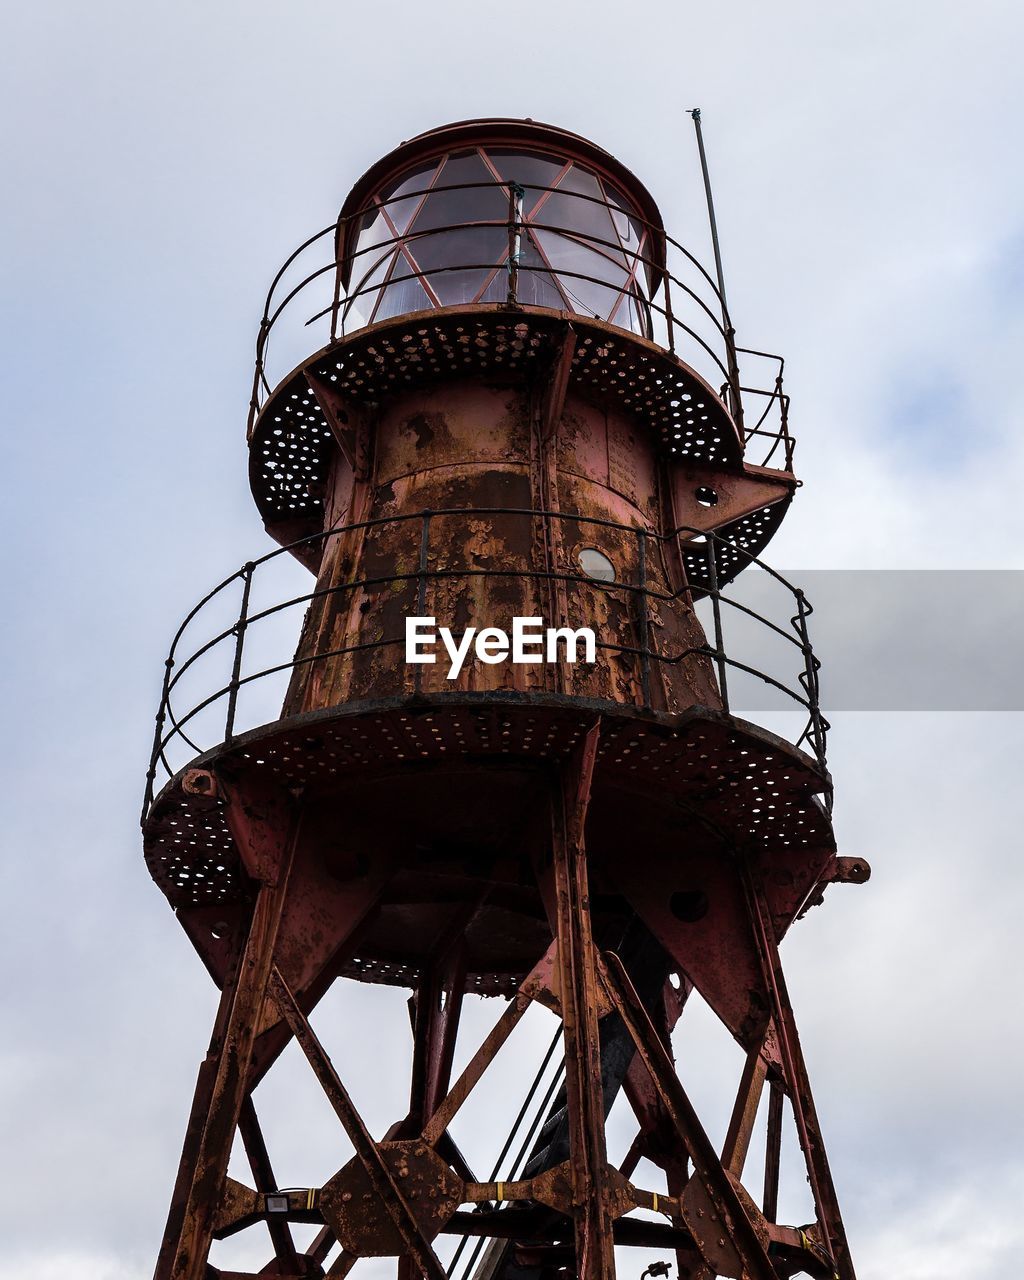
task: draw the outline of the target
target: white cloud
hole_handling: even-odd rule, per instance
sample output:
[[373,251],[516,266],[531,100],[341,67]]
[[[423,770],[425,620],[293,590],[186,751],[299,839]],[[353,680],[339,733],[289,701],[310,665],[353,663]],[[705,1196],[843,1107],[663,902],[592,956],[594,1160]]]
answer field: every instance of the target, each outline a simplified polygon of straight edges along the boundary
[[[0,1275],[115,1280],[147,1271],[161,1229],[189,1099],[213,1011],[210,985],[142,867],[135,820],[165,645],[178,619],[207,585],[265,543],[246,491],[242,434],[257,317],[272,269],[313,228],[330,220],[350,182],[377,156],[423,127],[475,114],[531,114],[582,131],[620,156],[656,193],[673,233],[703,250],[707,236],[686,106],[703,106],[733,306],[742,338],[785,351],[804,487],[769,559],[783,567],[1021,567],[1020,297],[1024,186],[1011,129],[1024,97],[1018,62],[1024,19],[1011,3],[869,6],[658,3],[393,6],[385,11],[303,0],[287,5],[54,1],[7,14],[0,105],[7,185],[0,211],[6,312],[0,331],[5,408],[5,612],[0,671],[6,682],[2,960],[13,1045],[3,1069],[6,1164],[32,1192],[13,1214],[5,1200],[5,1258]],[[832,743],[841,837],[876,868],[868,888],[834,890],[788,939],[785,954],[837,1180],[867,1280],[986,1280],[1009,1273],[1022,1243],[1009,1233],[1020,1191],[1020,1154],[1005,1132],[1016,1098],[1013,962],[1018,940],[1017,717],[838,720]],[[55,1184],[73,1188],[57,1214],[42,1191]]]

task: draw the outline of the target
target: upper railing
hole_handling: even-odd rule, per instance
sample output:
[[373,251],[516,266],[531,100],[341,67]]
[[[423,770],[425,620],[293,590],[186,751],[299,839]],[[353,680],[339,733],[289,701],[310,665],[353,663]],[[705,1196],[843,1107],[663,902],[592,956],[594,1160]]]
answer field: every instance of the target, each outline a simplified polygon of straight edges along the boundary
[[[478,196],[481,190],[503,193],[504,216],[450,222],[400,233],[392,221],[368,238],[347,225],[354,217],[365,223],[365,210],[322,229],[293,251],[272,281],[259,330],[249,420],[250,431],[264,403],[288,373],[314,353],[369,325],[420,309],[477,303],[516,307],[543,305],[603,320],[647,338],[685,362],[717,391],[745,440],[749,462],[791,470],[794,441],[789,430],[789,399],[783,389],[781,357],[739,346],[715,281],[693,254],[658,227],[631,212],[628,219],[641,234],[625,239],[585,231],[586,217],[566,218],[564,202],[580,202],[581,209],[601,203],[593,196],[561,189],[556,193],[564,213],[556,220],[546,218],[544,198],[554,188],[492,181],[456,184],[431,190]],[[429,194],[425,187],[379,202],[379,210]],[[346,257],[339,257],[338,245],[353,245]]]
[[[381,592],[415,586],[418,614],[423,615],[431,584],[445,579],[512,578],[537,584],[582,584],[626,602],[635,644],[621,644],[597,637],[598,650],[633,656],[637,666],[640,706],[651,710],[651,674],[657,666],[673,667],[698,654],[714,662],[724,710],[758,704],[757,689],[774,695],[768,709],[800,711],[803,726],[793,744],[808,751],[825,773],[827,724],[819,705],[818,661],[810,644],[807,621],[813,610],[801,591],[729,538],[685,528],[663,535],[601,519],[548,511],[505,508],[457,508],[376,519],[330,530],[300,541],[311,544],[350,533],[411,524],[420,555],[416,567],[312,589],[295,589],[309,579],[284,546],[248,563],[215,587],[190,611],[176,633],[167,658],[142,815],[149,811],[157,785],[205,751],[230,742],[241,733],[275,721],[293,674],[326,662],[344,663],[375,650],[400,651],[405,634],[388,634],[342,646],[295,653],[296,620],[312,603],[362,590]],[[636,567],[624,581],[604,581],[580,572],[535,570],[531,568],[449,568],[439,549],[450,544],[450,522],[494,515],[594,527],[637,542]],[[689,593],[704,626],[706,643],[669,652],[657,648],[652,614]],[[654,584],[649,567],[664,542],[674,542],[684,557],[690,582],[703,584],[672,593]],[[752,596],[733,583],[727,593],[719,584],[716,567],[725,541],[731,554],[764,573],[740,576],[741,585],[758,579],[762,590]],[[569,618],[551,618],[548,625],[565,626]],[[447,525],[447,536],[436,537],[440,525]]]

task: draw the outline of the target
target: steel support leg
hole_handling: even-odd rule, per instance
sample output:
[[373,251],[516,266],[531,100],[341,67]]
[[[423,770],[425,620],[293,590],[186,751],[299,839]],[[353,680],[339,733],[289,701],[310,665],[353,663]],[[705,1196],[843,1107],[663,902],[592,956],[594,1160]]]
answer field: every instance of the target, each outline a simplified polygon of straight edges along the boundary
[[744,868],[744,885],[748,907],[778,1035],[780,1052],[800,1143],[807,1164],[808,1178],[814,1198],[824,1244],[833,1257],[840,1280],[856,1280],[855,1273],[815,1107],[792,1008],[782,970],[775,933],[759,888],[748,868]]
[[208,1056],[201,1068],[174,1195],[155,1273],[155,1280],[203,1280],[212,1236],[212,1221],[221,1200],[229,1157],[243,1104],[249,1092],[249,1069],[262,1007],[266,994],[297,836],[293,828],[276,884],[262,886],[257,896],[248,938],[232,983],[225,986],[219,1014]]
[[578,1280],[614,1280],[613,1222],[607,1195],[605,1128],[598,1019],[599,985],[589,909],[589,895],[583,833],[600,726],[594,725],[567,766],[552,796],[552,855],[556,908],[558,955],[561,978],[561,1008],[564,1032],[567,1096],[570,1121],[570,1155],[573,1173],[575,1210],[576,1268]]

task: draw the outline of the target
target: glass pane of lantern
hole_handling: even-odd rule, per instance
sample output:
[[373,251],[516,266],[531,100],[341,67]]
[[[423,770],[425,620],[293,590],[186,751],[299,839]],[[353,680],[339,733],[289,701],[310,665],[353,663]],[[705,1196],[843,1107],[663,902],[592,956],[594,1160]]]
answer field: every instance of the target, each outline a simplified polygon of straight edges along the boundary
[[648,337],[652,334],[650,310],[646,302],[634,287],[622,296],[610,316],[610,322],[617,326]]
[[353,257],[353,275],[365,273],[368,264],[371,260],[371,250],[377,245],[394,238],[394,234],[381,209],[376,208],[366,212],[361,219]]
[[620,240],[627,250],[636,248],[643,230],[642,225],[626,211],[630,208],[629,202],[606,180],[602,183],[615,227]]
[[[409,228],[409,232],[420,232],[458,223],[489,221],[508,222],[508,190],[499,184],[476,151],[448,156],[435,182],[435,186]],[[486,185],[450,190],[443,189],[478,183]]]
[[[626,212],[630,207],[624,196],[608,183],[603,183],[609,200],[612,219],[632,270],[635,255],[649,259],[651,238],[647,228],[634,216]],[[653,288],[653,275],[651,267],[642,261],[636,272],[637,283],[650,295]]]
[[559,272],[559,283],[577,312],[603,319],[608,318],[626,281],[625,268],[610,261],[591,247],[569,236],[537,230],[533,233],[550,264]]
[[383,288],[380,304],[373,320],[379,321],[412,312],[431,308],[434,304],[423,285],[415,275],[415,270],[404,256],[400,255],[395,265],[390,282]]
[[[508,196],[477,152],[473,151],[447,157],[437,176],[435,186],[406,230],[408,252],[443,306],[472,301],[484,287],[493,267],[507,252],[507,232]],[[490,223],[482,227],[465,224]],[[464,187],[465,183],[486,185]]]
[[430,187],[439,167],[438,160],[432,160],[404,177],[400,182],[381,194],[381,200],[391,220],[399,233],[404,233],[407,229],[410,218],[424,198],[422,194],[425,189]]
[[654,268],[650,261],[653,242],[651,230],[632,212],[626,198],[606,183],[606,190],[612,203],[612,217],[632,268],[636,257],[641,260],[636,269],[636,279],[639,290],[648,297],[652,296],[655,286]]
[[621,290],[628,278],[628,268],[619,255],[612,258],[602,249],[572,235],[562,235],[557,233],[538,231],[537,236],[542,249],[550,258],[552,265],[586,275]]
[[[488,150],[488,156],[503,179],[521,184],[529,188],[549,188],[553,186],[558,175],[565,166],[564,161],[524,151]],[[528,189],[524,192],[523,213],[528,216],[537,202],[544,194],[544,190]]]
[[591,237],[600,242],[598,247],[614,257],[625,261],[604,195],[596,176],[574,165],[560,182],[557,190],[541,208],[537,217],[538,223],[551,227],[567,228],[583,238]]
[[[559,290],[554,278],[532,240],[532,232],[523,235],[521,242],[520,263],[517,293],[517,301],[524,305],[533,305],[558,309],[572,309],[571,305]],[[504,284],[507,293],[507,274]]]
[[462,227],[421,236],[412,236],[407,242],[408,251],[429,280],[430,286],[444,305],[452,305],[473,300],[484,287],[494,267],[507,259],[508,235],[505,226],[495,227]]
[[[377,292],[387,275],[390,266],[395,257],[396,250],[387,249],[382,255],[368,254],[364,257],[355,259],[352,279],[345,308],[345,324],[350,327],[354,324],[368,323],[373,312],[377,299]],[[360,264],[370,265],[370,270],[365,270],[361,280],[357,273],[360,269]]]
[[[504,303],[507,299],[509,284],[509,275],[504,260],[501,266],[488,280],[483,292],[477,300],[484,303]],[[525,304],[526,300],[522,295],[521,289],[519,295],[519,300]]]

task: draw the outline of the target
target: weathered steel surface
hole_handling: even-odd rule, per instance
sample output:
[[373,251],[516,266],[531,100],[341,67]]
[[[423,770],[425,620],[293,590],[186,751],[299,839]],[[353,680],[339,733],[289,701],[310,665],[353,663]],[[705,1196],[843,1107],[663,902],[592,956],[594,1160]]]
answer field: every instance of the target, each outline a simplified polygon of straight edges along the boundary
[[[582,575],[579,554],[587,548],[602,552],[614,567],[616,583],[669,595],[686,584],[671,580],[657,536],[642,550],[640,537],[601,521],[660,535],[655,446],[625,415],[557,392],[558,364],[539,388],[469,381],[393,396],[380,408],[373,423],[373,458],[366,518],[393,521],[328,541],[313,602],[299,647],[300,667],[283,710],[289,715],[369,697],[496,690],[558,691],[631,705],[648,702],[673,713],[694,705],[717,707],[720,702],[709,659],[698,652],[706,641],[687,596],[657,603],[584,580],[551,582],[556,575]],[[599,650],[595,667],[467,663],[456,680],[449,680],[443,654],[434,666],[405,665],[401,645],[350,650],[403,637],[406,617],[429,615],[459,636],[468,626],[510,628],[513,617],[540,617],[548,625],[592,628],[619,652]],[[659,687],[645,700],[640,659],[628,650],[644,647],[636,618],[642,608],[656,649],[667,654],[695,651],[677,666],[659,667]],[[352,472],[345,459],[332,470],[327,509],[352,519]],[[474,516],[433,515],[427,523],[401,516],[475,508]],[[553,387],[559,418],[547,424]],[[349,590],[343,584],[367,578],[372,585]]]
[[[319,1203],[324,1219],[345,1249],[361,1257],[397,1256],[406,1252],[406,1241],[384,1206],[362,1160],[354,1158],[321,1189]],[[434,1151],[422,1141],[381,1142],[378,1150],[425,1240],[433,1240],[454,1214],[464,1197],[463,1183]]]
[[[252,776],[249,785],[301,789],[309,834],[296,852],[304,871],[286,908],[284,973],[301,990],[358,924],[359,947],[337,958],[346,975],[412,985],[459,903],[473,900],[484,887],[495,886],[465,929],[467,989],[509,993],[546,947],[549,937],[537,891],[519,872],[529,852],[523,818],[544,799],[546,771],[572,744],[593,717],[561,700],[536,699],[489,708],[473,701],[318,712],[304,722],[233,744],[214,764],[227,777]],[[671,908],[672,893],[700,890],[702,869],[725,887],[708,898],[711,920],[728,908],[728,840],[737,832],[757,859],[769,912],[781,936],[827,872],[835,846],[828,817],[814,796],[824,783],[808,759],[773,737],[719,718],[697,713],[674,719],[606,716],[596,769],[587,849],[602,886],[629,897],[628,879],[655,899],[649,918],[677,930],[691,954],[710,926],[708,919],[680,923]],[[176,907],[220,983],[229,963],[232,911],[242,911],[254,892],[226,822],[226,806],[171,786],[158,800],[147,824],[147,851],[154,874]],[[735,943],[727,926],[707,943],[721,953],[739,948],[750,926],[739,920]],[[745,1015],[747,987],[736,984],[737,1027]],[[429,870],[407,853],[417,847],[431,850]],[[694,862],[679,862],[684,842]]]
[[[616,1016],[608,1010],[623,998],[616,988],[609,993],[596,979],[594,929],[607,933],[612,925],[604,908],[595,908],[589,880],[595,880],[604,899],[611,875],[623,878],[624,833],[632,826],[634,837],[627,862],[634,862],[642,890],[634,884],[634,909],[660,939],[668,962],[678,965],[713,1004],[717,1001],[728,1011],[728,978],[749,999],[748,986],[767,980],[765,968],[758,972],[739,965],[747,944],[735,915],[737,892],[742,906],[742,885],[730,884],[727,854],[699,861],[694,845],[685,858],[663,863],[669,875],[658,874],[657,864],[635,860],[640,846],[657,848],[656,831],[666,823],[657,796],[647,791],[643,802],[650,810],[641,831],[637,826],[640,810],[629,810],[627,791],[611,809],[606,805],[615,776],[630,774],[633,749],[616,743],[614,721],[600,743],[597,720],[582,728],[556,774],[537,775],[531,785],[540,789],[527,811],[537,813],[549,806],[557,821],[545,839],[542,824],[529,823],[504,831],[505,852],[479,866],[476,888],[447,903],[432,927],[434,940],[410,977],[425,1015],[415,1028],[412,1107],[402,1125],[412,1125],[412,1136],[396,1143],[373,1144],[291,992],[278,975],[273,980],[274,1001],[292,1033],[298,1036],[362,1155],[325,1189],[327,1211],[318,1200],[311,1219],[308,1206],[290,1205],[281,1221],[227,1183],[223,1201],[214,1194],[214,1210],[204,1228],[202,1216],[197,1216],[196,1256],[201,1256],[205,1231],[233,1229],[262,1217],[272,1228],[276,1254],[283,1262],[290,1252],[283,1221],[318,1221],[321,1212],[327,1230],[345,1245],[345,1257],[414,1252],[424,1268],[433,1268],[428,1242],[441,1230],[457,1229],[458,1200],[500,1193],[496,1183],[464,1188],[465,1174],[453,1170],[446,1129],[534,998],[559,1012],[567,1029],[567,1062],[579,1064],[569,1095],[570,1118],[574,1117],[570,1145],[571,1203],[566,1203],[561,1182],[548,1187],[543,1181],[500,1188],[501,1196],[527,1194],[535,1205],[558,1206],[573,1218],[577,1233],[576,1257],[587,1274],[610,1275],[609,1249],[612,1241],[660,1242],[657,1229],[628,1224],[613,1229],[612,1222],[634,1203],[651,1204],[643,1192],[628,1190],[619,1173],[608,1168],[603,1149],[603,1122],[601,1118],[602,1071],[593,1020]],[[381,826],[369,820],[382,809],[374,791],[363,786],[361,803],[354,792],[347,792],[342,810],[326,808],[324,787],[310,786],[292,805],[244,803],[242,796],[259,797],[258,772],[247,777],[235,771],[217,783],[217,792],[234,800],[220,802],[225,813],[237,808],[231,820],[236,839],[247,844],[249,864],[280,880],[275,850],[280,848],[295,806],[303,813],[302,838],[294,843],[291,877],[269,954],[305,977],[308,1006],[324,988],[301,957],[304,945],[337,963],[345,954],[344,939],[358,923],[367,907],[376,903],[375,929],[390,897],[405,904],[395,922],[429,914],[432,900],[427,885],[437,894],[436,865],[418,898],[411,866],[399,875],[404,860],[398,852],[405,840],[399,829],[391,832],[374,858],[366,856],[372,837],[380,844]],[[635,1080],[625,1086],[645,1135],[643,1152],[666,1167],[672,1198],[659,1204],[679,1224],[665,1240],[692,1269],[695,1250],[722,1275],[769,1275],[757,1269],[762,1264],[743,1221],[749,1222],[762,1248],[769,1238],[764,1220],[752,1209],[744,1191],[731,1181],[741,1171],[757,1095],[766,1067],[781,1074],[789,1094],[805,1097],[805,1078],[789,1037],[786,1056],[776,1048],[774,1025],[740,1016],[734,1031],[750,1048],[747,1074],[740,1084],[735,1115],[721,1158],[710,1155],[700,1129],[668,1079],[663,1039],[651,1039],[651,1024],[638,1019],[637,1011],[617,1004],[632,1035],[639,1036],[644,1047],[630,1071]],[[521,856],[513,879],[521,881],[524,867],[534,866],[534,968],[522,981],[521,990],[451,1089],[446,1085],[453,1043],[446,1019],[438,1019],[438,993],[466,990],[467,947],[473,946],[470,923],[489,910],[519,911],[527,906],[522,884],[501,884],[500,867],[519,848]],[[272,1191],[273,1174],[246,1100],[262,1069],[250,1052],[249,1067],[237,1083],[242,1092],[239,1117],[246,1132],[259,1188]],[[496,794],[485,791],[466,819],[485,844],[490,823],[495,836],[510,825],[510,814],[492,811]],[[733,916],[719,915],[719,930],[732,942],[723,952],[720,942],[693,946],[706,915],[696,910],[695,885],[699,882],[708,898],[708,915],[731,909]],[[772,1015],[785,1017],[772,958],[768,957],[772,988],[761,987],[763,1003]],[[672,1141],[673,1134],[702,1170],[700,1183],[686,1179]],[[820,1272],[823,1255],[836,1240],[831,1216],[820,1245],[813,1241],[809,1265]],[[678,992],[666,987],[660,1019],[677,1016],[688,984]],[[793,865],[821,865],[834,872],[829,856],[810,851],[794,856]],[[431,775],[435,820],[452,808],[450,797],[436,789],[437,775]],[[263,1028],[257,1043],[277,1034],[278,1018],[265,1012],[253,1029]],[[412,808],[414,826],[430,831],[425,790],[419,808]],[[431,1188],[420,1205],[419,1194],[408,1196],[402,1188],[415,1189],[420,1183]],[[505,940],[523,936],[522,925],[510,924]],[[457,1015],[458,1000],[446,1003],[451,1021]],[[754,961],[762,955],[763,938],[757,933]],[[343,845],[337,847],[331,834],[344,829]],[[787,1257],[804,1247],[787,1241]],[[208,787],[193,799],[209,804]],[[332,815],[345,812],[348,822],[342,827]],[[323,880],[316,861],[324,868],[333,868]],[[812,1153],[820,1183],[821,1161]],[[709,1202],[706,1178],[716,1190]],[[494,1236],[502,1236],[503,1224],[494,1224]],[[602,796],[602,808],[594,812],[595,797]],[[542,1238],[552,1228],[537,1224]],[[583,831],[588,830],[585,858],[582,843]],[[430,1156],[418,1154],[421,1145],[430,1150]],[[689,877],[680,891],[681,873]],[[671,905],[681,891],[685,900]],[[669,840],[677,840],[669,823]],[[389,1151],[403,1154],[393,1161]],[[756,920],[764,918],[764,904]]]
[[[421,1218],[412,1206],[402,1182],[408,1171],[408,1153],[400,1143],[387,1149],[374,1142],[331,1062],[279,972],[275,969],[269,979],[269,991],[305,1054],[356,1151],[357,1159],[370,1189],[372,1206],[367,1206],[361,1199],[358,1214],[376,1218],[377,1224],[386,1219],[394,1229],[402,1251],[411,1255],[424,1275],[434,1280],[441,1280],[446,1274],[430,1245],[433,1224],[429,1212]],[[335,1204],[334,1192],[342,1204],[346,1195],[344,1175],[338,1184],[331,1185],[328,1204]],[[346,1217],[343,1230],[354,1231],[356,1222]],[[335,1221],[327,1222],[337,1233]]]
[[204,1275],[215,1213],[222,1197],[232,1142],[249,1089],[248,1077],[260,1010],[265,999],[288,882],[288,875],[296,834],[296,816],[282,806],[276,835],[281,852],[277,884],[263,886],[256,900],[246,944],[229,982],[225,985],[217,1027],[196,1090],[179,1174],[156,1271],[157,1280],[200,1280]]
[[[538,1280],[553,1269],[577,1280],[613,1280],[615,1244],[674,1250],[681,1279],[785,1280],[798,1273],[855,1278],[778,954],[778,939],[829,883],[865,881],[867,863],[836,856],[822,753],[815,759],[729,714],[693,599],[736,572],[777,527],[797,484],[790,471],[747,466],[731,403],[667,351],[614,325],[544,308],[471,306],[403,316],[332,343],[269,393],[251,436],[253,490],[271,533],[282,540],[339,529],[295,552],[318,576],[280,721],[235,737],[244,611],[239,618],[225,742],[174,777],[145,814],[146,860],[224,996],[196,1095],[157,1271],[158,1280],[242,1276],[207,1267],[210,1240],[256,1226],[268,1232],[274,1255],[260,1274],[299,1278],[326,1274],[345,1275],[360,1257],[397,1257],[399,1280],[447,1280],[433,1245],[441,1232],[491,1239],[475,1280]],[[308,1019],[339,975],[412,990],[411,1091],[381,1141],[373,1137]],[[561,1019],[565,1084],[552,1083],[517,1172],[473,1173],[448,1130],[534,1000]],[[323,1188],[280,1190],[253,1104],[253,1090],[294,1037],[357,1153]],[[446,665],[407,667],[393,645],[413,613],[453,628],[508,626],[515,615],[596,629],[608,645],[589,666],[467,664],[457,681],[445,680]],[[691,991],[698,991],[747,1053],[723,1150],[715,1151],[674,1065],[670,1035]],[[816,1221],[803,1229],[776,1224],[784,1106],[791,1107],[815,1203]],[[453,1083],[451,1077],[465,994],[499,995],[508,1002]],[[607,1161],[604,1119],[621,1089],[640,1129],[620,1170]],[[765,1183],[760,1210],[741,1182],[765,1084],[769,1090]],[[615,567],[615,591],[582,576],[580,551],[599,550]],[[235,1132],[242,1136],[255,1187],[226,1177]],[[664,1170],[667,1196],[631,1183],[642,1157]],[[701,536],[725,527],[739,533],[732,560]],[[290,1233],[293,1222],[320,1227],[304,1252]],[[511,192],[508,244],[516,244],[517,197]],[[652,670],[651,652],[684,655]],[[660,1214],[654,1223],[627,1217],[637,1207]]]
[[[570,328],[575,334],[567,380],[568,394],[628,420],[641,439],[679,466],[743,473],[743,443],[722,397],[683,362],[650,341],[598,320],[537,307],[510,310],[492,305],[436,309],[363,328],[313,356],[276,388],[254,423],[250,443],[250,481],[256,503],[271,535],[284,544],[324,528],[329,474],[335,454],[354,451],[348,424],[341,422],[337,407],[354,423],[404,393],[423,389],[427,394],[462,383],[474,386],[522,386],[546,379],[558,367]],[[792,486],[792,474],[783,470],[769,473]],[[319,548],[313,546],[307,561],[312,567],[319,563]],[[323,386],[330,386],[333,403],[323,403]]]
[[766,1252],[766,1237],[756,1229],[746,1197],[741,1196],[718,1158],[679,1079],[670,1058],[617,957],[608,954],[602,972],[604,983],[633,1040],[680,1140],[694,1166],[695,1174],[683,1195],[682,1215],[703,1257],[720,1274],[754,1280],[778,1280]]
[[549,907],[558,944],[569,1119],[569,1147],[573,1200],[578,1280],[613,1280],[615,1272],[612,1232],[611,1180],[605,1143],[601,1051],[598,1034],[599,981],[589,905],[589,892],[584,845],[584,830],[601,725],[594,723],[562,770],[558,786],[552,789],[551,861],[544,859],[538,872],[543,886],[550,866],[552,901]]

